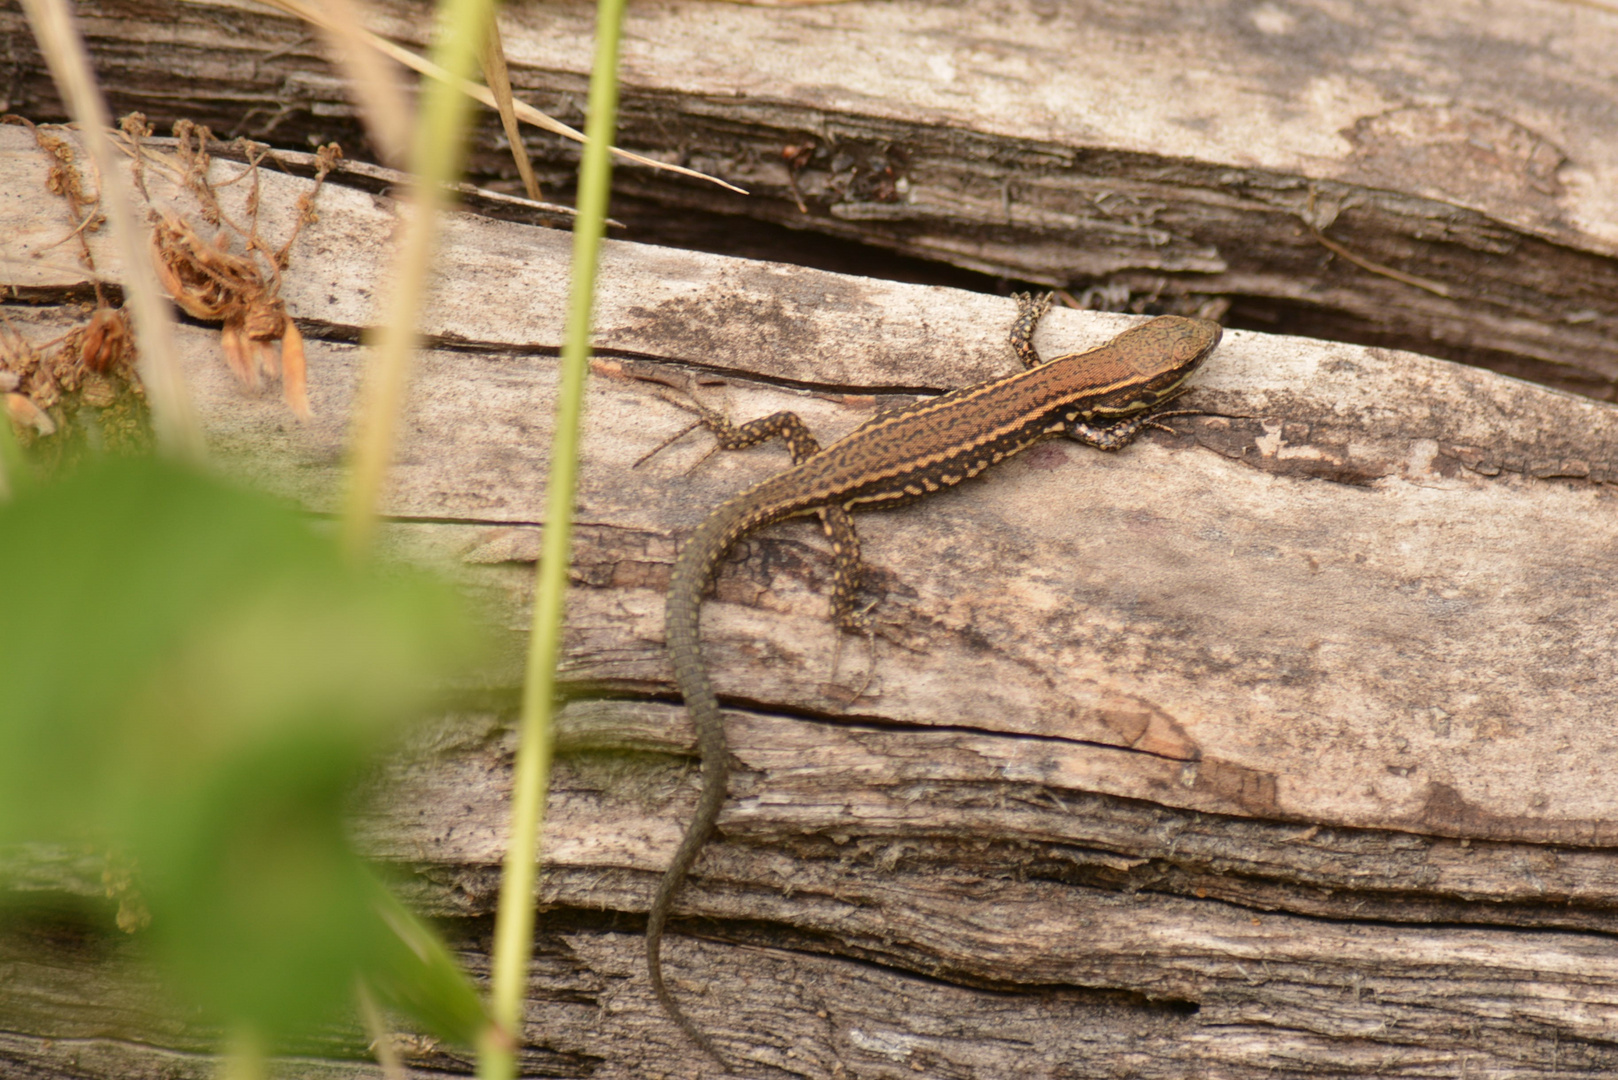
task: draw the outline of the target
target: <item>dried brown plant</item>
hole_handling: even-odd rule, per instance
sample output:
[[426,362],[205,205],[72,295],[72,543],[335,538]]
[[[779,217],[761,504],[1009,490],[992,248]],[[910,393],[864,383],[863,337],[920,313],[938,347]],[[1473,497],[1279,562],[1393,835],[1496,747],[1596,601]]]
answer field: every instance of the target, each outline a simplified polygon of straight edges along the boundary
[[[151,208],[151,249],[161,281],[179,307],[195,318],[222,323],[221,342],[227,365],[243,386],[257,392],[266,378],[281,379],[284,401],[301,420],[311,417],[303,339],[279,294],[291,247],[303,227],[316,220],[313,197],[342,154],[336,146],[323,147],[317,156],[317,183],[299,198],[295,223],[284,243],[272,248],[259,237],[259,167],[268,149],[242,140],[234,145],[248,161],[244,172],[218,185],[210,180],[209,129],[183,120],[175,125],[176,147],[170,155],[145,144],[152,132],[141,113],[126,116],[120,126],[123,147],[131,158],[136,188],[151,205],[148,171],[162,171],[196,203],[190,215],[169,207]],[[145,396],[135,366],[135,342],[125,310],[111,306],[86,238],[102,226],[99,190],[90,190],[73,141],[61,128],[7,116],[5,122],[26,126],[50,161],[45,187],[65,200],[74,225],[57,243],[75,243],[97,297],[85,323],[44,344],[32,343],[9,324],[0,324],[0,388],[9,418],[32,439],[54,435],[63,419],[59,406],[64,394],[78,395],[77,404],[106,408],[123,398]],[[223,209],[216,189],[245,179],[252,184],[245,200],[247,227],[239,226]]]
[[[258,392],[265,376],[281,379],[284,401],[302,421],[310,417],[303,338],[279,296],[281,274],[289,264],[288,252],[304,225],[314,222],[313,200],[325,178],[342,156],[336,145],[322,148],[318,155],[316,186],[299,197],[297,218],[290,236],[274,251],[258,236],[259,191],[258,170],[266,148],[239,140],[251,186],[246,202],[250,225],[244,230],[224,212],[210,179],[209,129],[181,120],[173,130],[178,143],[172,164],[177,167],[180,185],[198,199],[200,219],[213,229],[206,238],[184,217],[170,208],[152,210],[152,251],[161,282],[182,309],[197,319],[222,322],[221,340],[228,366],[244,387]],[[125,125],[126,140],[141,158],[140,132]],[[233,249],[238,236],[243,243],[240,253]]]

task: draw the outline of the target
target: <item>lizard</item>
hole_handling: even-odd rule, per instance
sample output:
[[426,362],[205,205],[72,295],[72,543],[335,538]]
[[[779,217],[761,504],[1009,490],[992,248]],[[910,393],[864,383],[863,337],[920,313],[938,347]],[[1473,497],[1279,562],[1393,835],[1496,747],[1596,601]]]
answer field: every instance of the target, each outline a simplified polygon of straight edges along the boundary
[[718,703],[700,647],[700,605],[728,551],[744,536],[786,518],[818,514],[832,546],[834,565],[832,617],[842,631],[869,630],[865,614],[853,606],[860,576],[860,547],[850,514],[857,509],[898,507],[964,481],[1042,440],[1063,436],[1109,452],[1123,448],[1145,428],[1170,415],[1159,409],[1185,390],[1186,380],[1215,349],[1222,334],[1217,322],[1163,315],[1125,331],[1098,348],[1041,361],[1033,342],[1034,329],[1052,302],[1021,293],[1009,340],[1024,370],[881,413],[823,450],[796,413],[779,412],[738,426],[693,398],[689,405],[723,450],[740,450],[779,436],[786,443],[793,465],[723,503],[702,522],[679,551],[671,575],[665,608],[666,645],[678,687],[697,732],[702,763],[698,805],[649,908],[645,941],[650,982],[660,1005],[693,1042],[728,1070],[713,1041],[690,1020],[664,984],[660,946],[673,899],[713,831],[728,790],[729,756]]

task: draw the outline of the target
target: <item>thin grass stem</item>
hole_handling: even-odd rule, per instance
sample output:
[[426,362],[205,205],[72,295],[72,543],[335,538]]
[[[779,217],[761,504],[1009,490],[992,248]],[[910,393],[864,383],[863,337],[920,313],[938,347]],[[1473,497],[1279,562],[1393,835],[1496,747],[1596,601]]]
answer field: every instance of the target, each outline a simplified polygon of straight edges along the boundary
[[[495,935],[492,977],[492,1010],[499,1026],[519,1036],[533,939],[535,892],[542,820],[549,779],[556,666],[560,649],[577,481],[579,441],[588,363],[595,279],[609,201],[617,94],[617,59],[624,0],[599,0],[594,60],[574,231],[573,267],[569,313],[564,341],[541,557],[536,570],[536,590],[513,791],[511,837],[505,861]],[[480,1075],[488,1080],[508,1080],[515,1075],[515,1058],[492,1054],[480,1062]]]

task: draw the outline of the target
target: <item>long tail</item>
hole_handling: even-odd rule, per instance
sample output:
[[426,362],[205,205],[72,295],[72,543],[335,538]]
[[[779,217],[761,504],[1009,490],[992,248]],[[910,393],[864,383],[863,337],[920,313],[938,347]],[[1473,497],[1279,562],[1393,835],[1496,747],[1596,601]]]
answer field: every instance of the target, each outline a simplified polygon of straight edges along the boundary
[[666,641],[677,684],[697,732],[701,755],[701,791],[697,807],[673,860],[659,886],[648,916],[646,943],[648,969],[654,993],[667,1013],[696,1044],[728,1070],[728,1065],[707,1036],[684,1013],[664,984],[660,954],[662,937],[672,899],[684,881],[697,856],[712,833],[727,792],[729,756],[718,705],[701,652],[699,624],[701,602],[720,560],[741,536],[762,523],[755,503],[750,510],[746,496],[724,503],[701,524],[679,553],[672,573],[666,606]]

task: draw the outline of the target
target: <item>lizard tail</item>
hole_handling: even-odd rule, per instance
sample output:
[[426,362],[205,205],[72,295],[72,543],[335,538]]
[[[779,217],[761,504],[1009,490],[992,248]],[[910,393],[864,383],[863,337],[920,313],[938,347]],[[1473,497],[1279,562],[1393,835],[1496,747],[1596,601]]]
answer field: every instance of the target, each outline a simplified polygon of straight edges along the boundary
[[653,991],[666,1012],[699,1047],[730,1071],[713,1043],[684,1013],[665,985],[659,954],[670,905],[714,827],[727,793],[729,757],[717,700],[700,650],[699,623],[701,601],[725,552],[744,534],[762,523],[756,506],[750,509],[740,497],[720,506],[696,531],[681,550],[672,572],[666,607],[666,641],[676,681],[697,733],[701,756],[701,790],[696,810],[672,861],[659,886],[649,912],[646,936],[647,963]]

